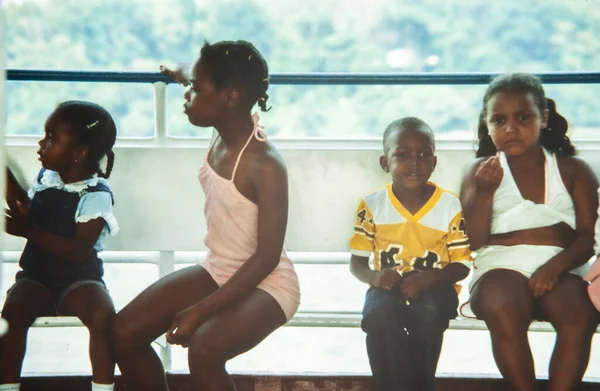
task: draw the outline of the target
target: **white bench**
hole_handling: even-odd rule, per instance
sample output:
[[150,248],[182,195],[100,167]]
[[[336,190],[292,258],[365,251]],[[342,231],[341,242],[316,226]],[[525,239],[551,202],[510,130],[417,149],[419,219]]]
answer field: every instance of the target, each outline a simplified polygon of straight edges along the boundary
[[[291,327],[330,327],[353,328],[360,327],[362,316],[360,312],[354,311],[300,311],[285,325]],[[152,252],[143,253],[137,252],[108,252],[101,255],[106,263],[138,263],[159,264],[160,278],[174,269],[175,259],[174,255],[169,256],[164,253]],[[293,252],[288,254],[296,265],[347,265],[350,257],[348,253],[340,252],[322,253],[300,252]],[[84,327],[78,317],[64,317],[40,317],[34,322],[33,327]],[[450,321],[449,330],[487,330],[485,322],[481,320],[460,317]],[[195,264],[206,256],[205,252],[178,253],[177,264]],[[555,330],[549,322],[533,321],[529,329],[533,332],[554,332]],[[5,252],[5,262],[14,263],[18,261],[18,252]],[[2,323],[0,323],[0,331],[2,331]],[[596,331],[600,332],[600,325]]]

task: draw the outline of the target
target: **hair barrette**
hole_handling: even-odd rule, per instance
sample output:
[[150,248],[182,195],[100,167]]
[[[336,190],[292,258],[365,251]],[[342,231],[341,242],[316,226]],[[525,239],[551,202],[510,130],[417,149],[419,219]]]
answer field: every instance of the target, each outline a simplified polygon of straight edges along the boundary
[[88,125],[86,125],[87,129],[90,129],[97,125],[98,125],[99,121],[96,121]]
[[251,53],[248,57],[249,62],[251,60],[253,55]]
[[229,53],[229,50],[226,50],[225,54],[226,54],[227,57]]
[[267,78],[265,78],[261,81],[266,82],[268,82],[269,79]]

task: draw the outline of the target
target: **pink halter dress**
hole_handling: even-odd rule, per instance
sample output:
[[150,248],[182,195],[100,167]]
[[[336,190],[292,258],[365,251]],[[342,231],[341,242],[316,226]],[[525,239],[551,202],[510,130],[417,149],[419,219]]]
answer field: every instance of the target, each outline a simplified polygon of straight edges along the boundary
[[[208,163],[208,157],[215,143],[219,136],[217,135],[211,144],[199,173],[199,180],[206,195],[206,199],[204,211],[207,223],[208,231],[204,241],[209,250],[205,261],[200,264],[221,287],[241,266],[248,259],[255,253],[257,246],[258,212],[258,206],[243,196],[235,186],[234,181],[238,165],[243,154],[250,142],[254,139],[264,143],[267,137],[258,122],[259,118],[256,113],[252,115],[254,126],[253,131],[238,156],[230,179],[219,176]],[[280,261],[274,270],[257,287],[267,292],[279,303],[288,321],[292,318],[298,308],[300,300],[299,281],[293,265],[282,248]]]

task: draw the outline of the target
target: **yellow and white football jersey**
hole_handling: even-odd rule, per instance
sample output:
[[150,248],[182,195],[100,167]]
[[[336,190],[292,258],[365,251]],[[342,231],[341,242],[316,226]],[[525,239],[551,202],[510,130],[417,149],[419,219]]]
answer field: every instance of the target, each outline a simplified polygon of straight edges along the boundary
[[375,270],[393,267],[405,272],[437,268],[441,269],[451,262],[459,262],[470,268],[472,263],[472,258],[460,201],[454,194],[440,188],[433,183],[428,183],[436,188],[431,197],[415,215],[411,214],[399,201],[393,193],[391,184],[369,195],[361,200],[357,210],[353,236],[350,240],[351,253],[358,256],[369,257],[373,252]]

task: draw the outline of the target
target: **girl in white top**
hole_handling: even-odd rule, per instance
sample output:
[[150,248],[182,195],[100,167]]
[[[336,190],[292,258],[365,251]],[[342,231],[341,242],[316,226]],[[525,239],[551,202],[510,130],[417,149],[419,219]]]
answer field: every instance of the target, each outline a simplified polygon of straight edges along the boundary
[[556,112],[555,103],[546,97],[539,79],[529,74],[515,73],[500,76],[493,80],[485,94],[478,133],[479,147],[476,160],[463,181],[461,197],[472,249],[477,252],[471,289],[471,306],[476,316],[484,320],[490,330],[495,360],[503,376],[519,391],[533,391],[538,389],[527,334],[532,319],[548,320],[557,331],[556,346],[551,360],[549,391],[570,391],[578,388],[588,363],[592,336],[597,324],[596,312],[586,293],[586,286],[580,276],[582,267],[593,254],[594,232],[598,203],[596,191],[598,183],[589,166],[581,160],[573,157],[575,150],[566,135],[567,121]]
[[[529,230],[563,224],[563,229],[576,230],[576,216],[574,203],[562,180],[555,153],[548,152],[545,148],[541,148],[545,158],[545,186],[543,203],[536,203],[528,199],[524,198],[513,176],[505,153],[498,151],[498,158],[503,175],[501,182],[494,195],[490,233],[492,235],[502,235],[517,231]],[[498,245],[490,244],[478,249],[476,267],[469,285],[471,290],[476,286],[484,274],[494,269],[508,269],[517,271],[527,278],[531,277],[540,266],[544,265],[547,261],[563,251],[563,247],[551,244],[547,245],[516,244],[512,245]],[[569,271],[578,275],[583,276],[589,267],[586,263]],[[523,258],[527,258],[528,262],[523,262]]]

